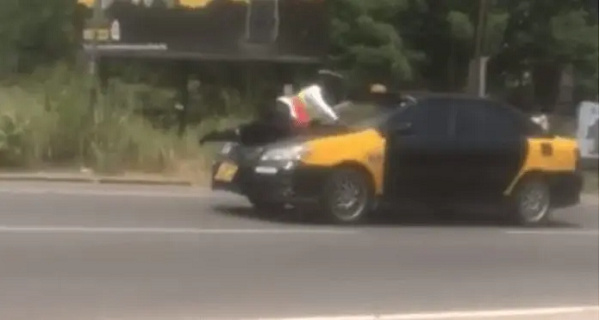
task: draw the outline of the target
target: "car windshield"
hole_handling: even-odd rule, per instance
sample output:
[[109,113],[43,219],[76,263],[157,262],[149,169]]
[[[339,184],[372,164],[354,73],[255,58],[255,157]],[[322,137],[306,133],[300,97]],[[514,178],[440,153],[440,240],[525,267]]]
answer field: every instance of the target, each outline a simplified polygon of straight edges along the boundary
[[376,127],[383,123],[392,113],[396,113],[400,109],[405,109],[412,101],[408,99],[398,99],[397,101],[391,102],[368,101],[366,102],[352,102],[336,108],[336,111],[342,123],[353,128]]

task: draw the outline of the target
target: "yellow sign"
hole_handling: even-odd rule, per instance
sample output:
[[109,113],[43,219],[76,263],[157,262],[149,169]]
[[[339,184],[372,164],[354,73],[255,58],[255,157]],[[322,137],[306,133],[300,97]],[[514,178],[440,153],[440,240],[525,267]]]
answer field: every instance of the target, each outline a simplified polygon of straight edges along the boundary
[[98,30],[97,31],[97,39],[100,41],[105,41],[109,40],[110,33],[109,30],[105,29],[100,29]]
[[83,32],[83,39],[86,41],[90,41],[94,39],[95,35],[95,30],[91,29],[85,29]]
[[237,165],[231,163],[225,162],[219,166],[219,168],[216,173],[215,176],[215,180],[228,182],[232,181],[238,169]]
[[[195,8],[203,8],[215,0],[179,0],[179,5],[184,7]],[[234,0],[231,2],[239,2],[248,3],[251,1],[249,0]]]
[[95,0],[77,0],[77,3],[80,4],[81,4],[87,7],[91,7],[90,8],[94,6]]

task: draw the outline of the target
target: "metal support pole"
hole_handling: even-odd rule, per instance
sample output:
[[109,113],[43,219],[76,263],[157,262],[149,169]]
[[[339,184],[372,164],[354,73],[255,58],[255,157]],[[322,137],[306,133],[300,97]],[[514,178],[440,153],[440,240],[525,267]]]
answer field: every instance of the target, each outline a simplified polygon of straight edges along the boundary
[[179,98],[181,106],[181,110],[179,110],[179,125],[178,132],[181,137],[184,134],[187,126],[187,120],[189,108],[189,91],[188,87],[189,77],[189,72],[188,63],[182,60],[179,67],[178,82]]
[[488,57],[484,57],[484,40],[485,40],[488,5],[487,0],[480,0],[477,29],[476,30],[475,49],[473,63],[474,70],[468,74],[474,78],[469,81],[471,89],[475,93],[480,97],[485,96],[486,90],[486,74]]
[[489,58],[490,57],[480,57],[478,60],[478,81],[478,95],[479,97],[483,97],[486,95],[487,65]]
[[98,35],[97,31],[101,20],[102,14],[101,0],[94,0],[93,15],[91,23],[93,34],[90,55],[89,53],[88,71],[92,79],[92,85],[90,95],[90,108],[94,108],[97,98],[98,93],[96,89],[96,82],[98,71],[98,56],[97,41]]
[[478,20],[476,32],[475,47],[474,58],[476,59],[482,56],[483,47],[483,43],[485,36],[486,22],[487,4],[487,0],[480,0],[479,9]]

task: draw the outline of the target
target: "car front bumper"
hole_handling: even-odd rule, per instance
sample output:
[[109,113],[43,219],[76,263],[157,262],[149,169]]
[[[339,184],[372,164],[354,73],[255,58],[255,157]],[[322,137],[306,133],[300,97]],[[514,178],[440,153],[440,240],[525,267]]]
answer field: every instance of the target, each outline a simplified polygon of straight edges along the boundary
[[[326,170],[307,166],[300,163],[249,163],[237,162],[230,159],[222,159],[213,163],[211,184],[212,190],[228,191],[261,201],[283,203],[295,205],[300,204],[316,204],[320,199],[322,183]],[[218,175],[219,169],[225,162],[236,167],[235,173],[230,176],[220,179]]]

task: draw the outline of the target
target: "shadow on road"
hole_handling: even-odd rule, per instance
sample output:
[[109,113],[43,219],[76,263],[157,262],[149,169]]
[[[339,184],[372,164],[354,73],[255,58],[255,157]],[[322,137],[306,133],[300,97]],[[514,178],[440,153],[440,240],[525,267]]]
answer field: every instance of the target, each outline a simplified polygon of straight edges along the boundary
[[[473,212],[466,211],[459,214],[454,212],[451,217],[432,214],[432,210],[414,207],[400,209],[380,211],[373,215],[369,221],[363,225],[371,227],[388,227],[392,226],[405,227],[495,227],[511,227],[511,225],[501,218],[497,213],[487,211],[484,215],[477,211]],[[292,209],[275,213],[257,212],[252,207],[238,206],[216,206],[214,209],[218,214],[278,224],[311,225],[319,225],[319,223],[313,221],[304,213]],[[568,222],[557,219],[550,222],[546,228],[582,228],[577,224]]]

